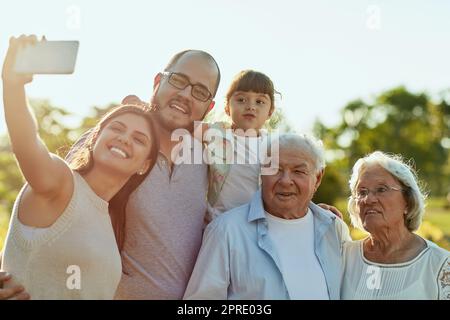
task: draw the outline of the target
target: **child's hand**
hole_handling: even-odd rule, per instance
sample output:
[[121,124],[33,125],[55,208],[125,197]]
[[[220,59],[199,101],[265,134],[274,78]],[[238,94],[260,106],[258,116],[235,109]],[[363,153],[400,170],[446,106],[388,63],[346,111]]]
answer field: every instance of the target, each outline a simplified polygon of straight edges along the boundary
[[33,77],[31,74],[19,74],[14,71],[14,67],[18,50],[28,44],[34,44],[38,41],[36,35],[27,36],[23,35],[18,38],[11,37],[9,43],[9,47],[4,61],[2,73],[2,78],[4,86],[22,86],[32,81]]

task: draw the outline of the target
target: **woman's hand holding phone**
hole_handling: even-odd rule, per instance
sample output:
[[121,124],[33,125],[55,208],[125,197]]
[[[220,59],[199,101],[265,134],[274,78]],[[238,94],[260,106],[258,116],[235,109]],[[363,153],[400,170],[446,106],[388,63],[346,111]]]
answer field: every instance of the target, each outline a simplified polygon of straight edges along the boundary
[[15,65],[17,53],[20,49],[27,45],[34,45],[39,41],[35,35],[27,36],[23,35],[18,38],[11,37],[9,42],[9,46],[4,62],[2,72],[2,76],[3,84],[4,88],[22,86],[32,81],[34,76],[31,74],[23,74],[15,72]]

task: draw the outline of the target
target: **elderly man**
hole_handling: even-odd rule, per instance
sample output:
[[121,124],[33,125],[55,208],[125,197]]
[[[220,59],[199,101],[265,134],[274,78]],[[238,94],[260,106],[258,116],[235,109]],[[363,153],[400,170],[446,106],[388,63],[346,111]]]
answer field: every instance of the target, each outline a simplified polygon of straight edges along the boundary
[[279,137],[279,164],[276,174],[262,176],[262,190],[256,193],[250,203],[227,212],[216,219],[206,228],[201,249],[185,294],[185,299],[339,299],[340,280],[342,268],[341,251],[343,243],[350,240],[348,229],[344,222],[331,213],[315,205],[311,200],[321,181],[324,171],[323,149],[319,142],[305,135],[286,134]]

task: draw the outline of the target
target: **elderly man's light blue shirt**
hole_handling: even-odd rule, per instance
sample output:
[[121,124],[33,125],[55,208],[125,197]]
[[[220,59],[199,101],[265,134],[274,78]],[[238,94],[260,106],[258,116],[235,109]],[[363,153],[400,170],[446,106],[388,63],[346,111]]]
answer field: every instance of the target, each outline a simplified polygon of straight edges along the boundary
[[[282,275],[279,258],[268,232],[267,222],[260,191],[258,191],[249,203],[224,213],[211,222],[206,228],[201,249],[192,275],[185,293],[185,299],[291,299]],[[341,273],[343,268],[342,259],[342,247],[344,242],[351,240],[348,229],[344,222],[330,212],[323,209],[311,202],[309,206],[313,215],[314,223],[314,250],[325,277],[329,298],[335,300],[340,298]]]

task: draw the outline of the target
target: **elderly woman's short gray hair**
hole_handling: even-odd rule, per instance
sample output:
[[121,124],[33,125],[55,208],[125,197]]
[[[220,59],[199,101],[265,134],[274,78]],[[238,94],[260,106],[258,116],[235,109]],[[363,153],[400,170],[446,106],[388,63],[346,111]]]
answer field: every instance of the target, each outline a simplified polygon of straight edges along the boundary
[[[357,184],[362,173],[369,167],[379,165],[387,171],[402,184],[407,205],[408,212],[405,217],[405,225],[410,232],[415,231],[420,227],[425,209],[425,200],[426,196],[420,188],[417,176],[413,168],[403,160],[401,156],[397,155],[389,155],[380,151],[376,151],[358,160],[353,167],[349,184],[352,195],[355,193]],[[350,196],[348,203],[348,209],[352,223],[356,227],[360,229],[364,229],[357,208],[357,204],[354,197]]]
[[[312,136],[305,134],[287,133],[283,133],[276,137],[279,149],[293,149],[300,150],[310,156],[313,161],[316,173],[322,170],[325,168],[325,162],[324,149],[322,141]],[[274,142],[273,138],[269,144],[269,150],[271,150],[271,147]]]

